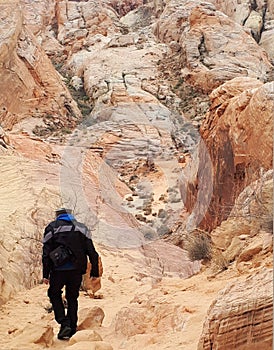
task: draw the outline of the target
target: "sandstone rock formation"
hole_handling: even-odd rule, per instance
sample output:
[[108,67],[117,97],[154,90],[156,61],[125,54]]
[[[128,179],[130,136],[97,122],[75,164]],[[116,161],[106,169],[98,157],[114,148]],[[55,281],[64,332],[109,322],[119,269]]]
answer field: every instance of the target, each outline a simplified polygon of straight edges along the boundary
[[80,113],[75,102],[72,98],[61,77],[54,68],[51,62],[29,30],[24,24],[18,1],[15,0],[8,3],[1,3],[1,10],[3,18],[0,29],[2,34],[0,43],[1,47],[1,62],[6,62],[1,67],[1,73],[0,94],[2,102],[0,120],[2,126],[7,130],[11,130],[15,124],[24,119],[29,118],[36,118],[40,119],[40,124],[46,124],[51,130],[63,128],[71,128],[75,126],[77,121],[80,117]]
[[[202,220],[201,225],[208,228],[216,227],[227,217],[238,194],[250,183],[260,176],[260,171],[266,171],[272,168],[272,151],[273,83],[263,84],[256,80],[248,78],[234,78],[211,93],[212,104],[205,121],[200,130],[204,143],[200,143],[200,153],[187,171],[183,179],[187,178],[189,182],[187,186],[182,182],[182,192],[185,197],[185,204],[191,213],[194,208],[198,212],[206,213],[204,218],[195,216],[197,220]],[[212,162],[211,167],[208,160],[209,156]]]
[[217,8],[226,14],[236,22],[243,25],[251,13],[251,12],[255,10],[262,15],[267,11],[269,11],[271,7],[271,2],[266,0],[260,0],[256,1],[248,0],[241,0],[237,1],[233,0],[232,1],[224,0],[225,1],[219,0],[213,0]]
[[[41,278],[41,270],[40,259],[43,230],[48,221],[53,219],[54,209],[60,205],[60,191],[63,191],[63,197],[64,203],[77,207],[76,216],[86,222],[91,228],[95,242],[112,247],[137,248],[149,242],[145,239],[144,234],[150,231],[145,229],[143,233],[140,224],[133,215],[121,206],[121,199],[128,190],[124,183],[119,180],[113,170],[95,153],[90,150],[85,152],[83,159],[80,152],[81,148],[72,147],[68,150],[63,146],[52,145],[25,135],[10,135],[10,142],[14,149],[6,149],[6,153],[1,157],[2,163],[1,181],[3,185],[0,191],[2,200],[5,205],[2,210],[2,224],[9,229],[9,236],[2,232],[1,236],[1,303],[5,302],[20,289],[26,287],[31,287],[39,282]],[[188,277],[199,270],[198,265],[190,262],[183,251],[174,246],[161,245],[152,247],[149,260],[154,272],[150,271],[147,275],[153,275],[157,278],[176,271],[184,277]],[[82,200],[75,196],[76,191],[83,193]],[[178,266],[171,262],[175,254]],[[79,167],[80,175],[74,171]],[[167,248],[169,253],[165,253],[165,259],[163,253]],[[178,265],[181,260],[184,264]],[[82,160],[82,165],[77,164]]]
[[[231,243],[232,239],[236,236],[244,235],[250,237],[256,237],[256,236],[260,230],[270,233],[273,231],[272,222],[272,217],[273,199],[271,194],[273,189],[273,184],[272,179],[273,175],[273,171],[270,171],[261,178],[259,180],[252,183],[244,189],[237,199],[233,208],[227,220],[225,221],[212,232],[211,236],[214,244],[221,249],[226,249]],[[223,228],[229,221],[234,222],[235,225],[230,228]]]
[[158,21],[155,29],[155,33],[160,40],[166,43],[175,42],[179,43],[180,49],[178,56],[181,63],[181,77],[196,87],[203,91],[210,92],[215,88],[226,81],[235,77],[244,76],[257,78],[265,82],[270,78],[273,68],[268,59],[266,52],[260,49],[251,36],[244,31],[244,29],[222,13],[217,11],[213,4],[194,1],[190,1],[183,3],[176,1],[170,1]]
[[273,271],[268,269],[246,279],[246,281],[239,283],[234,283],[226,287],[219,295],[215,302],[211,305],[198,346],[198,350],[217,349],[263,349],[267,350],[272,348],[272,320],[273,308],[272,297],[273,283],[272,281]]
[[230,1],[216,0],[211,1],[215,3],[216,7],[231,18],[237,23],[242,25],[249,30],[251,34],[254,38],[267,52],[273,64],[273,49],[271,43],[271,37],[273,34],[273,17],[274,9],[272,1],[264,0],[254,1],[250,0]]
[[[102,257],[105,274],[101,280],[100,299],[92,299],[83,292],[80,296],[80,331],[68,347],[103,349],[169,348],[195,350],[207,309],[226,282],[271,268],[273,187],[271,183],[273,98],[273,31],[274,9],[272,2],[265,0],[213,0],[206,2],[198,0],[131,0],[74,1],[64,0],[14,0],[1,3],[0,70],[1,75],[0,92],[1,217],[2,229],[0,233],[0,302],[3,317],[0,321],[0,347],[20,348],[23,343],[27,349],[61,348],[56,338],[57,326],[51,313],[45,315],[46,287],[38,284],[41,278],[41,241],[44,226],[50,220],[57,205],[73,206],[77,218],[87,223]],[[256,324],[247,326],[253,343],[268,348],[268,318],[263,316],[260,307],[267,311],[268,289],[264,301],[250,291],[259,275],[247,279],[239,291],[236,281],[224,296],[228,306],[233,298],[251,312],[250,305],[242,304],[244,287],[254,306],[252,313],[266,320],[266,333],[262,334]],[[169,243],[174,242],[184,248],[184,237],[196,226],[208,229],[214,249],[214,259],[208,266],[189,260],[186,251]],[[240,325],[233,334],[228,330],[231,350],[244,333],[242,326],[243,314],[226,314],[227,325]],[[209,339],[224,347],[223,333],[210,329],[214,321],[210,316],[200,341],[207,345]],[[28,299],[22,299],[24,289],[30,287]]]
[[272,38],[273,38],[274,26],[273,20],[274,10],[274,6],[273,2],[269,1],[267,3],[267,10],[265,15],[264,30],[261,35],[260,44],[268,53],[272,63],[273,65],[274,53],[271,37]]

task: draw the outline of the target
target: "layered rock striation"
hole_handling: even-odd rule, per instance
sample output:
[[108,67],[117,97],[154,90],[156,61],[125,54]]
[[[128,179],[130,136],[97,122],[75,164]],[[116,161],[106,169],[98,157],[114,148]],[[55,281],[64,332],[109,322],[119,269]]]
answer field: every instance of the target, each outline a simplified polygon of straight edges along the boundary
[[220,350],[231,349],[243,350],[246,349],[254,350],[259,348],[263,350],[271,349],[272,345],[272,325],[273,303],[272,294],[273,284],[272,280],[273,270],[266,269],[255,275],[249,277],[244,281],[239,283],[235,282],[229,285],[223,290],[219,294],[215,302],[210,306],[198,347],[199,350],[220,349]]

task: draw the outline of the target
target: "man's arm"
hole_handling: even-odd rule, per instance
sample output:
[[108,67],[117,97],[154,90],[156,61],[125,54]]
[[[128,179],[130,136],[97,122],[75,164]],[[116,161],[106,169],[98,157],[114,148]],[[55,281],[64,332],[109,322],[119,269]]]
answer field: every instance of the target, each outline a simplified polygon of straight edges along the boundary
[[42,261],[43,267],[43,277],[44,283],[48,284],[50,272],[52,265],[51,258],[50,260],[49,254],[52,250],[52,241],[53,231],[49,224],[45,230],[44,234],[43,243]]
[[90,277],[99,277],[99,267],[98,260],[99,256],[95,248],[91,239],[92,238],[86,238],[87,254],[88,254],[91,265],[91,268]]

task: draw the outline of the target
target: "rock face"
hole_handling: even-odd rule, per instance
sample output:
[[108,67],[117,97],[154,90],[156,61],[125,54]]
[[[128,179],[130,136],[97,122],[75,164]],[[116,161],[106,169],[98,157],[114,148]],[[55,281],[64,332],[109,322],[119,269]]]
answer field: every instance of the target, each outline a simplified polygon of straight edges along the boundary
[[129,12],[139,7],[144,3],[147,1],[141,0],[127,0],[122,2],[118,0],[109,0],[104,2],[108,4],[108,5],[114,8],[119,15],[119,16],[123,16],[127,14]]
[[256,80],[248,78],[235,78],[216,89],[211,94],[212,105],[200,130],[204,143],[201,142],[199,152],[196,159],[186,171],[185,175],[188,179],[188,184],[185,188],[185,181],[182,181],[181,190],[185,198],[185,203],[188,210],[206,213],[204,219],[197,217],[197,220],[202,220],[201,225],[206,228],[213,228],[220,224],[228,215],[238,194],[251,182],[260,176],[260,171],[266,171],[272,168],[272,152],[273,108],[274,104],[273,83],[263,84]]
[[1,4],[1,10],[3,18],[1,22],[1,41],[0,39],[1,52],[0,61],[5,63],[1,67],[0,97],[2,101],[0,115],[0,121],[3,128],[11,130],[16,123],[23,119],[33,117],[40,118],[41,124],[43,119],[52,128],[70,128],[76,125],[76,121],[80,118],[80,113],[66,86],[39,44],[38,44],[33,35],[24,24],[18,1],[15,0],[6,4]]
[[264,0],[257,1],[247,0],[232,1],[222,0],[213,0],[217,8],[226,14],[236,22],[244,26],[247,30],[259,44],[262,47],[268,52],[270,60],[273,62],[273,49],[271,44],[271,38],[273,35],[274,24],[273,21],[274,7],[272,1]]
[[264,50],[260,49],[254,40],[244,29],[222,13],[217,11],[213,4],[196,1],[179,2],[174,0],[169,2],[158,21],[155,29],[155,33],[160,40],[166,43],[175,42],[179,44],[179,52],[178,56],[181,61],[181,74],[182,78],[194,86],[206,92],[210,92],[215,88],[226,81],[235,77],[244,76],[253,77],[265,81],[269,80],[272,73],[273,69]]
[[274,23],[273,19],[274,15],[274,6],[273,2],[269,1],[267,1],[267,10],[265,14],[264,30],[261,35],[260,44],[268,53],[272,63],[273,65],[274,59],[274,51],[272,43],[272,41],[274,30]]
[[[212,240],[215,245],[222,250],[227,249],[235,236],[255,237],[260,230],[270,234],[273,230],[272,223],[272,217],[273,199],[271,194],[273,191],[273,184],[272,180],[273,176],[273,171],[270,171],[265,174],[259,180],[252,183],[247,187],[243,191],[238,197],[232,210],[227,221],[223,221],[221,225],[216,228],[211,234]],[[234,221],[234,225],[230,228],[224,227],[228,222],[228,220]]]
[[216,301],[211,305],[199,343],[198,350],[213,350],[218,349],[222,350],[231,349],[244,350],[248,349],[253,350],[257,349],[268,350],[272,349],[272,325],[273,303],[272,297],[273,285],[272,279],[273,275],[273,270],[264,270],[254,276],[247,278],[246,281],[239,283],[234,283],[225,288],[219,295]]

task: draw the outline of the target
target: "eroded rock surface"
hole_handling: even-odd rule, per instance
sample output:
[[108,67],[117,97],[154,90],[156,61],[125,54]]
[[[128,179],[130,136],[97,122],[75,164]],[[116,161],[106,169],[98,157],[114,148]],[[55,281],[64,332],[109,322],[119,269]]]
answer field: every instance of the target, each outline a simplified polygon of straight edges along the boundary
[[236,22],[244,26],[244,28],[248,30],[253,37],[267,52],[273,63],[273,49],[271,43],[271,37],[273,37],[273,17],[274,9],[273,2],[268,0],[261,0],[257,1],[247,0],[233,1],[213,0],[217,8],[226,14]]
[[179,52],[178,57],[181,61],[181,77],[203,91],[210,92],[215,88],[226,81],[239,76],[245,76],[257,78],[265,82],[270,79],[273,69],[264,50],[260,49],[254,40],[243,28],[221,12],[217,11],[213,4],[194,1],[187,1],[183,3],[176,1],[170,1],[158,21],[155,29],[155,33],[160,40],[166,43],[175,42],[179,44]]
[[202,220],[202,226],[210,228],[215,227],[221,223],[229,214],[237,195],[251,182],[260,176],[260,171],[266,171],[272,168],[272,152],[273,104],[274,100],[273,89],[273,83],[263,84],[256,80],[248,78],[234,78],[211,93],[212,104],[201,130],[201,134],[204,142],[200,143],[200,153],[198,152],[195,160],[186,171],[183,180],[188,178],[189,183],[185,188],[185,182],[182,181],[182,192],[185,197],[186,205],[192,213],[194,209],[206,213],[204,218],[195,215],[196,220]]
[[203,333],[200,339],[198,348],[199,350],[216,349],[262,349],[266,350],[271,349],[272,343],[272,325],[273,301],[272,296],[273,284],[272,280],[273,274],[272,270],[268,269],[248,278],[244,282],[231,284],[222,291],[220,293],[217,299],[210,307],[207,318],[204,325]]
[[20,9],[18,1],[14,1],[0,4],[2,16],[1,27],[1,38],[0,42],[1,50],[0,62],[5,62],[1,67],[1,73],[0,94],[2,103],[1,105],[0,120],[1,124],[5,129],[10,130],[20,121],[27,118],[39,118],[41,123],[45,123],[53,129],[58,129],[66,127],[71,128],[75,126],[77,121],[80,117],[80,113],[76,103],[72,98],[60,75],[56,71],[48,57],[32,34],[23,22],[23,15]]

